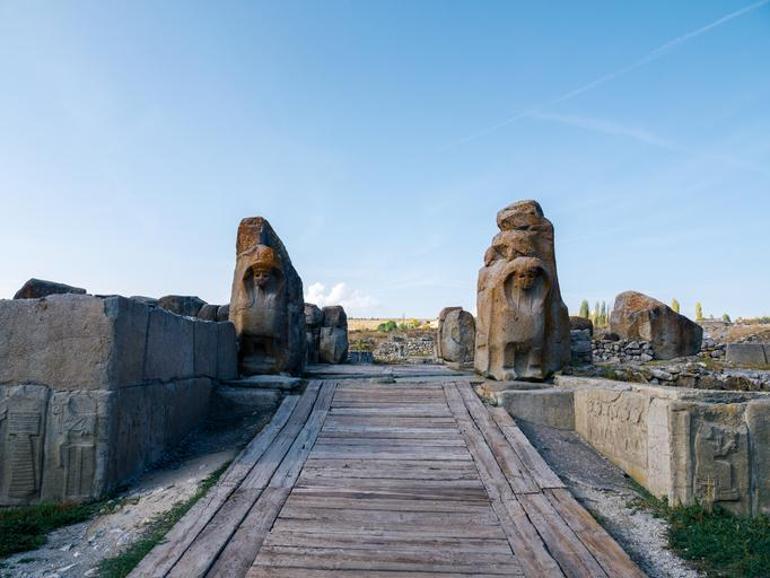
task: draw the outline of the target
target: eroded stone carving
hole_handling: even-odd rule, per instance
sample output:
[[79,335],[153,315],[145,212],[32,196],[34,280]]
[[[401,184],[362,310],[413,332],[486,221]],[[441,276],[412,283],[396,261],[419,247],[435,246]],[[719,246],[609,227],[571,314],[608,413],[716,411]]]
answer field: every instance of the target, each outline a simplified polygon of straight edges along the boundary
[[505,208],[498,213],[497,220],[500,231],[485,254],[484,265],[479,272],[477,292],[477,324],[475,365],[477,372],[499,380],[516,379],[542,380],[570,361],[569,319],[566,307],[561,299],[555,263],[553,226],[543,215],[540,205],[534,201],[521,201]]
[[319,357],[321,362],[335,364],[344,363],[347,359],[349,346],[347,316],[342,306],[328,306],[323,308],[323,321],[320,329],[319,350]]
[[304,307],[306,335],[306,358],[308,363],[319,363],[320,332],[323,321],[323,314],[320,308],[314,304],[306,303]]
[[461,365],[473,363],[475,344],[476,325],[473,316],[459,307],[446,307],[439,313],[438,324],[437,354],[439,358],[451,363],[455,363]]
[[233,283],[229,315],[239,337],[239,360],[241,373],[245,375],[282,372],[301,374],[305,359],[304,302],[302,296],[302,282],[292,265],[285,248],[267,221],[260,217],[243,219],[238,229],[236,266]]
[[46,410],[49,393],[48,388],[42,386],[22,385],[2,388],[0,392],[0,502],[5,504],[24,503],[39,496],[42,480]]

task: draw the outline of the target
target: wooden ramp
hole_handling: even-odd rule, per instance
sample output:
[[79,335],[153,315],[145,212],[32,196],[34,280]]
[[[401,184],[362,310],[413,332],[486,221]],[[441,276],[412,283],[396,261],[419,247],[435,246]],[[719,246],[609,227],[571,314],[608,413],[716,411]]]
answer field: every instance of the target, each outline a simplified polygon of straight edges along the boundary
[[644,576],[620,547],[574,499],[504,410],[485,407],[467,382],[448,374],[445,382],[378,384],[353,379],[312,381],[301,396],[287,396],[269,425],[249,444],[207,496],[200,500],[133,572],[131,577],[308,577],[440,577],[497,576],[639,577]]

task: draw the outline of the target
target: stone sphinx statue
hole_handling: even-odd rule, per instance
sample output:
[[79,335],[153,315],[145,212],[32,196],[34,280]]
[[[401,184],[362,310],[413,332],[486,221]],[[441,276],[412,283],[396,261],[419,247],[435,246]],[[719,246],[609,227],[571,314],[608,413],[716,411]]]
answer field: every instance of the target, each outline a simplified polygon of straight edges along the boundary
[[497,220],[500,231],[485,254],[484,265],[479,273],[477,292],[477,325],[475,367],[480,374],[500,380],[542,380],[570,361],[569,319],[566,307],[561,300],[555,263],[553,226],[543,215],[540,205],[534,201],[522,201],[509,206],[498,213]]
[[301,280],[291,264],[285,248],[266,220],[258,217],[242,220],[238,231],[237,258],[228,319],[234,323],[239,339],[239,365],[241,375],[284,372],[298,375],[304,367],[305,351],[304,305]]

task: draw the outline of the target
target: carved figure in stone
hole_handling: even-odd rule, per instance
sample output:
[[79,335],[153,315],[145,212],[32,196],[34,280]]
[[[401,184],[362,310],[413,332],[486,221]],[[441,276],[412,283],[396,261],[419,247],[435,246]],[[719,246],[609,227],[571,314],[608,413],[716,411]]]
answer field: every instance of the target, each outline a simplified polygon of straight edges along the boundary
[[301,374],[305,361],[305,322],[301,280],[292,265],[284,246],[267,221],[260,217],[242,219],[238,232],[236,265],[228,318],[234,323],[239,339],[239,362],[241,375],[287,372],[293,374]]
[[741,500],[743,492],[739,486],[739,477],[746,476],[745,472],[737,471],[735,461],[739,457],[739,452],[745,452],[746,448],[741,448],[741,443],[745,441],[738,431],[726,428],[717,424],[705,422],[698,428],[695,440],[695,448],[696,468],[694,481],[696,485],[695,493],[700,499],[711,503],[718,502],[731,502]]
[[17,386],[10,389],[10,393],[0,398],[0,504],[24,503],[39,496],[42,478],[43,442],[45,427],[45,412],[48,395],[43,386]]
[[62,471],[62,496],[67,499],[90,498],[96,473],[97,417],[96,401],[86,394],[54,396],[51,411],[57,436],[55,463]]
[[257,245],[254,249],[240,281],[241,287],[236,300],[231,306],[236,320],[236,328],[240,328],[240,354],[242,371],[247,374],[268,372],[275,366],[280,349],[285,346],[283,335],[286,322],[284,286],[284,281],[280,263],[274,251],[269,246]]
[[479,273],[477,311],[478,309],[475,367],[479,373],[497,379],[543,379],[570,361],[569,318],[559,290],[554,253],[552,225],[543,215],[540,205],[534,201],[523,201],[509,206],[499,212],[497,220],[500,231],[485,254],[484,265]]

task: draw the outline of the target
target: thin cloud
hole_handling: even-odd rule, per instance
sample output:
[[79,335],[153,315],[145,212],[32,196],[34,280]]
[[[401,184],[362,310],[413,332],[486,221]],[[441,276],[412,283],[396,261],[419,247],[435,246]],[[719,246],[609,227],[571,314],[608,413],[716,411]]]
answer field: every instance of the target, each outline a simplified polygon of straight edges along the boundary
[[537,112],[529,115],[530,118],[554,122],[609,135],[626,137],[646,144],[670,150],[682,150],[680,147],[664,139],[645,129],[623,125],[614,122],[596,118],[573,115],[565,115]]
[[545,108],[570,100],[595,88],[657,60],[664,56],[677,47],[728,22],[758,9],[768,4],[770,0],[761,0],[743,8],[728,14],[706,25],[681,35],[660,45],[629,65],[608,73],[552,99],[521,111],[496,124],[458,140],[445,147],[444,150],[467,143],[492,133],[512,123],[540,112]]

